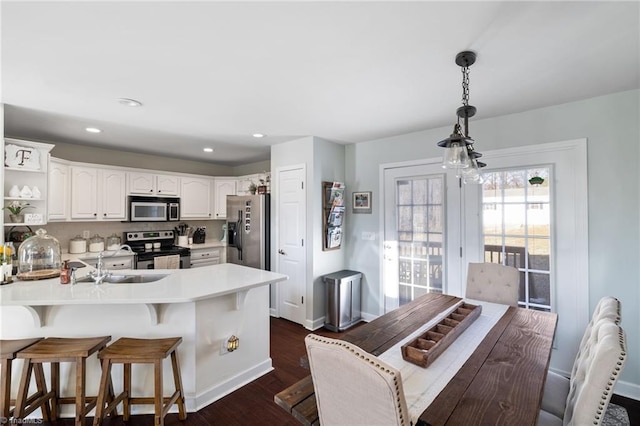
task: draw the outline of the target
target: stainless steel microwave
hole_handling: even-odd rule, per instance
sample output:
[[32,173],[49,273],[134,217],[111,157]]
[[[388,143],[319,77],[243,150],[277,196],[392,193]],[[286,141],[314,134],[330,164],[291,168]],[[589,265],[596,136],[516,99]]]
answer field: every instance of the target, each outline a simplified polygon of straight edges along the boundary
[[134,222],[169,221],[180,221],[180,198],[137,197],[129,196],[129,221]]

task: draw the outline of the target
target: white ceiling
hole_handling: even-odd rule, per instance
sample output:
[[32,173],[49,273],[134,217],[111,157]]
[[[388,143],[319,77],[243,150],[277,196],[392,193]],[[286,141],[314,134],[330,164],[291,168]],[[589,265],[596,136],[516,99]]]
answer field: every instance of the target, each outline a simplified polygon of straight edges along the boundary
[[[470,103],[478,108],[477,120],[626,90],[639,88],[640,38],[638,2],[153,2],[2,2],[2,101],[5,105],[5,135],[15,137],[91,145],[234,165],[269,159],[269,145],[312,135],[341,143],[351,143],[453,124],[461,96],[461,73],[453,58],[460,50],[475,50],[479,58],[471,68]],[[135,109],[121,106],[115,99],[124,97],[140,100],[145,106]],[[100,127],[104,132],[96,135],[84,132],[86,126]],[[261,140],[250,137],[256,131],[269,135]],[[201,152],[206,145],[215,148],[213,155]]]

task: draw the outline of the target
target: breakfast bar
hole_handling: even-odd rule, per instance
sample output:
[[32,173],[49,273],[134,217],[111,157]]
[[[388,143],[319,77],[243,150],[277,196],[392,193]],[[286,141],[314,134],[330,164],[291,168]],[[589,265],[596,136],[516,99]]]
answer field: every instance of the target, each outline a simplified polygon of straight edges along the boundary
[[[121,337],[154,338],[180,336],[184,340],[178,349],[188,412],[193,412],[272,370],[269,348],[269,285],[287,279],[286,275],[233,264],[221,264],[194,269],[166,270],[126,270],[117,272],[123,277],[137,277],[135,281],[125,279],[121,282],[97,284],[80,279],[76,285],[61,285],[59,279],[32,281],[19,281],[0,287],[0,339],[12,339],[39,337],[82,337],[110,335],[114,341]],[[134,373],[134,392],[147,393],[153,390],[153,371],[141,366]],[[87,391],[96,395],[100,374],[100,367],[97,359],[88,359]],[[238,338],[238,348],[230,353],[225,343],[233,336]],[[152,413],[154,406],[142,406],[131,414]],[[16,393],[20,368],[14,368],[12,381]],[[72,380],[62,380],[62,392],[71,391]],[[74,373],[63,364],[61,370],[62,378]],[[83,278],[92,267],[78,269],[78,277]],[[155,281],[146,282],[139,277],[153,274]],[[165,364],[165,375],[171,377],[171,366]],[[114,368],[115,376],[122,372]],[[170,392],[170,383],[165,390]]]

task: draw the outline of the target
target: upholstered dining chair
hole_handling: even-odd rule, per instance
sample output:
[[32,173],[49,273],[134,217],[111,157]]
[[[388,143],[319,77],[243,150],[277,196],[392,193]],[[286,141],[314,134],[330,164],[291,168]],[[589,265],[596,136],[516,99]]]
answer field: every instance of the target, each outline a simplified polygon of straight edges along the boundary
[[320,424],[329,426],[350,425],[409,425],[410,421],[405,399],[400,372],[357,346],[340,340],[309,334],[305,341],[314,388]]
[[607,418],[607,410],[608,404],[617,414],[618,420],[613,424],[629,424],[629,420],[623,408],[609,403],[612,395],[614,386],[619,377],[626,360],[626,338],[623,330],[612,318],[604,317],[596,321],[587,331],[588,337],[583,340],[584,345],[580,349],[574,365],[571,378],[563,381],[557,378],[553,386],[545,386],[544,402],[540,411],[538,421],[538,426],[559,425],[590,425],[597,426],[605,424],[611,424]]
[[[608,320],[619,326],[621,319],[621,304],[619,300],[610,296],[606,296],[601,298],[595,308],[590,321],[586,328],[580,344],[572,370],[571,377],[575,377],[579,366],[583,357],[591,355],[591,348],[589,342],[592,338],[592,330],[595,324],[603,320]],[[545,413],[540,412],[543,417],[550,413],[556,417],[562,418],[565,410],[570,387],[570,379],[559,374],[549,371],[546,379],[541,407]],[[614,404],[609,403],[604,417],[603,424],[615,424],[620,425],[629,424],[628,416],[624,408]]]
[[517,268],[493,263],[469,263],[468,267],[467,282],[465,297],[483,301],[510,305],[517,307],[519,295],[519,273]]

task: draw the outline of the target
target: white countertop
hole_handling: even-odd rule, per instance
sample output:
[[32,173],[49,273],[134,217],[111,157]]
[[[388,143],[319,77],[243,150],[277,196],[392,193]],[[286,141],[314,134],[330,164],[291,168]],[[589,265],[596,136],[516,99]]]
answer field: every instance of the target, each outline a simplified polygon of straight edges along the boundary
[[[157,281],[148,283],[121,284],[107,283],[96,285],[90,282],[73,285],[61,285],[58,278],[33,281],[19,281],[0,287],[0,306],[39,306],[97,304],[160,304],[189,302],[241,292],[256,287],[274,283],[288,279],[286,275],[229,263],[198,268],[173,270],[119,270],[114,274],[152,274],[167,274],[167,277]],[[77,270],[78,277],[84,276],[93,268],[88,267]]]

